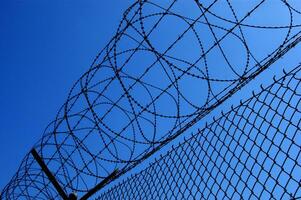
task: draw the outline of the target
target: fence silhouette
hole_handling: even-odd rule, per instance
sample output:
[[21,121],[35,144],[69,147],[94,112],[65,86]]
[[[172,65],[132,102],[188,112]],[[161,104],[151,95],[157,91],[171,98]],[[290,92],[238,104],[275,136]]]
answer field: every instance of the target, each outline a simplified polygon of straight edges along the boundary
[[97,200],[108,199],[294,199],[301,198],[301,128],[301,65],[266,88],[262,88],[262,90],[243,102],[226,113],[222,113],[220,117],[178,145],[167,152],[145,169],[125,180],[100,196]]
[[[76,192],[81,199],[87,199],[108,184],[138,165],[178,136],[183,134],[196,123],[282,57],[301,41],[301,21],[298,6],[282,0],[269,1],[263,0],[241,5],[237,2],[210,0],[202,2],[195,0],[168,0],[164,1],[150,0],[136,1],[126,10],[113,38],[97,56],[89,70],[74,84],[65,103],[60,109],[54,121],[47,126],[42,138],[24,158],[17,172],[2,192],[1,197],[5,199],[68,199],[69,194]],[[278,13],[283,13],[279,22],[279,16],[271,19],[266,18],[266,12],[274,13],[270,6],[276,6]],[[178,185],[176,178],[173,184]]]

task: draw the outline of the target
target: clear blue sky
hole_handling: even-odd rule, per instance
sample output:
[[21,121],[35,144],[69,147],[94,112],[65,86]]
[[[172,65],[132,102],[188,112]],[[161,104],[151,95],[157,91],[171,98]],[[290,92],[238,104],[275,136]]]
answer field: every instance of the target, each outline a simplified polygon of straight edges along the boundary
[[[0,131],[0,189],[4,186],[15,172],[25,154],[37,140],[41,138],[44,128],[55,116],[59,108],[65,100],[70,88],[83,72],[87,70],[97,53],[111,38],[122,16],[122,11],[134,1],[126,0],[91,0],[87,1],[55,0],[2,0],[0,4],[0,22],[1,26],[0,37],[0,76],[1,85],[0,106],[1,110]],[[260,60],[277,47],[286,34],[285,29],[278,32],[274,30],[263,30],[248,30],[246,36],[250,42],[249,46],[256,54],[257,59]],[[286,25],[288,21],[287,10],[283,10],[282,4],[277,0],[278,4],[269,4],[260,9],[258,17],[249,23],[263,25]],[[172,20],[163,29],[152,35],[156,40],[158,47],[163,49],[173,38],[169,35],[178,36],[177,31],[181,32],[184,25]],[[242,59],[245,55],[242,46],[234,45],[235,39],[230,37],[230,40],[226,40],[223,47],[235,65],[240,66]],[[191,42],[192,36],[187,36],[189,41],[185,41],[173,55],[180,56],[189,59],[194,56],[199,57],[199,48],[194,48],[195,42]],[[228,77],[229,72],[222,71],[220,67],[225,65],[225,61],[220,60],[221,55],[214,51],[208,59],[218,78]],[[177,9],[191,15],[195,14],[199,15],[199,11],[195,5],[181,4]],[[183,91],[192,98],[201,93],[196,93],[196,89],[200,90],[196,85],[188,81],[184,84],[192,88]],[[213,41],[208,30],[200,28],[202,36],[205,41],[205,48],[209,47]],[[243,15],[250,5],[242,3],[238,14]],[[147,62],[145,57],[140,57],[135,60],[138,64]],[[217,4],[221,7],[215,7],[216,11],[224,11],[224,4]],[[277,11],[284,12],[282,18],[276,18]],[[155,81],[161,82],[161,73]],[[219,37],[224,31],[217,31]],[[296,59],[288,67],[294,66]],[[270,10],[276,11],[270,16]],[[139,71],[132,67],[132,71]],[[262,81],[268,77],[261,77]],[[178,27],[176,28],[171,31],[171,27]],[[247,94],[242,92],[241,97]],[[275,37],[270,37],[271,33]],[[166,106],[166,111],[170,107]]]
[[59,108],[66,99],[67,93],[74,82],[78,79],[81,74],[87,70],[97,53],[109,40],[115,31],[124,11],[132,2],[128,0],[91,0],[87,1],[55,0],[0,0],[0,107],[1,111],[0,122],[0,188],[4,187],[15,172],[23,157],[30,149],[33,144],[40,138],[45,127],[55,116]]

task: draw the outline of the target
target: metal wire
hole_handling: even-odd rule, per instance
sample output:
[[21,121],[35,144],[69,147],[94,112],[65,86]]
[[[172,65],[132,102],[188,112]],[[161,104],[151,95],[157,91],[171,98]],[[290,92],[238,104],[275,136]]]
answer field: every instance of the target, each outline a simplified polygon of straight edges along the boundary
[[[34,147],[59,184],[67,194],[75,192],[81,197],[90,192],[110,175],[118,169],[115,179],[139,164],[170,141],[185,131],[244,86],[300,42],[300,12],[294,4],[283,0],[268,1],[264,0],[247,3],[242,7],[238,2],[210,0],[202,2],[194,0],[142,0],[136,2],[126,10],[114,37],[98,55],[90,68],[73,86],[64,105],[60,109],[54,121],[47,126],[42,138]],[[24,158],[17,172],[0,195],[6,199],[57,199],[59,195],[30,152]],[[278,9],[283,13],[282,20],[267,21],[265,17],[266,8],[272,13],[271,6],[278,5]],[[264,32],[268,37],[258,45],[256,37],[263,37]]]
[[101,195],[97,200],[110,199],[296,199],[301,197],[301,128],[300,124],[301,114],[301,65],[280,79],[275,81],[272,85],[255,94],[247,100],[234,107],[228,113],[222,113],[220,117],[210,124],[167,152],[145,169],[120,183]]

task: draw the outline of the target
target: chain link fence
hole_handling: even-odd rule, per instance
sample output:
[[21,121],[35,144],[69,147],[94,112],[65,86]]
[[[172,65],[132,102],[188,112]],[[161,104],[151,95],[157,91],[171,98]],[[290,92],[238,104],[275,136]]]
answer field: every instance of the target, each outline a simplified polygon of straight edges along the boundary
[[[91,66],[72,87],[65,102],[54,119],[46,128],[41,139],[33,147],[32,151],[25,155],[18,170],[0,194],[3,199],[67,199],[69,194],[76,193],[80,199],[87,199],[112,181],[139,165],[150,156],[181,135],[221,104],[300,43],[301,39],[301,14],[299,4],[290,1],[278,0],[257,0],[241,3],[241,1],[195,0],[137,0],[125,11],[114,36],[97,56]],[[173,150],[149,168],[101,197],[110,199],[121,198],[137,199],[170,198],[229,197],[291,197],[299,195],[297,187],[299,183],[299,159],[289,152],[299,152],[298,129],[299,125],[298,94],[297,71],[288,75],[282,81],[276,81],[274,85],[237,107]],[[292,100],[286,99],[289,94]],[[282,97],[282,90],[286,95]]]
[[301,130],[300,122],[301,116],[301,65],[274,82],[271,86],[263,89],[236,107],[232,107],[230,111],[222,114],[219,118],[175,147],[162,156],[141,172],[132,176],[101,195],[96,200],[113,199],[296,199],[301,198]]

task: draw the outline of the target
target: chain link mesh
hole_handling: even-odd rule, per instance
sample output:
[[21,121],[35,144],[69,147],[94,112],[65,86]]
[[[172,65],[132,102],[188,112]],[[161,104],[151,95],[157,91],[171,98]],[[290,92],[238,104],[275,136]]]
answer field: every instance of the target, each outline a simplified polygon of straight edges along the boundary
[[253,95],[253,96],[236,107],[232,107],[230,111],[221,115],[218,119],[193,135],[161,157],[144,170],[125,180],[100,196],[97,200],[112,199],[294,199],[301,198],[301,129],[300,125],[301,113],[301,66],[299,66],[276,81],[270,86]]

